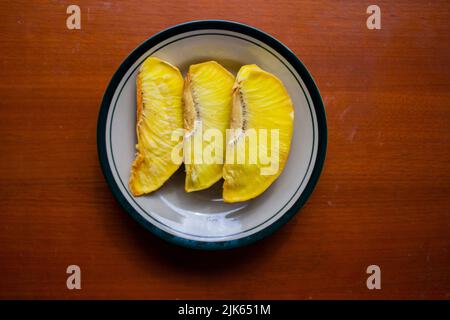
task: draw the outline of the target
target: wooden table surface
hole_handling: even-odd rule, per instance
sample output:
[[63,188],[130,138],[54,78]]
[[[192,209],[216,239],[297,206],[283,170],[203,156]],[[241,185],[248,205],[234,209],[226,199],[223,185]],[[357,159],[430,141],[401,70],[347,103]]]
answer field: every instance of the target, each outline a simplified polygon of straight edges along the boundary
[[[444,1],[376,1],[381,9],[382,30],[368,30],[366,23],[368,2],[354,1],[203,1],[2,1],[0,5],[1,68],[0,93],[0,298],[259,298],[264,299],[371,298],[450,298],[450,50],[449,5]],[[289,46],[305,64],[315,78],[325,103],[329,130],[328,152],[322,176],[310,200],[290,222],[271,237],[247,247],[225,252],[200,252],[173,246],[148,233],[128,216],[114,199],[102,175],[97,156],[96,123],[102,95],[112,75],[129,52],[151,35],[176,23],[207,18],[226,19],[247,23],[268,32]],[[66,267],[73,264],[80,265],[82,290],[66,289]],[[81,7],[81,30],[67,30],[66,9],[72,3]],[[373,263],[381,268],[381,290],[368,290],[366,268]]]

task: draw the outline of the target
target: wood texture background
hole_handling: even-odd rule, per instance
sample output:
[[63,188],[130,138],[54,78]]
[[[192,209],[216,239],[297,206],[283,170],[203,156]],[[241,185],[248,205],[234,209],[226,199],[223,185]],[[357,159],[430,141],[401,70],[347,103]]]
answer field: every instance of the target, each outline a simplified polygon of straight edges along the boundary
[[[373,2],[355,1],[201,1],[0,1],[0,298],[275,298],[280,299],[353,298],[450,298],[450,49],[449,6],[446,1],[375,1],[382,9],[382,30],[376,31],[366,29],[366,7]],[[270,238],[248,247],[226,252],[199,252],[175,247],[149,234],[129,217],[115,201],[101,173],[96,151],[96,122],[102,95],[113,73],[129,52],[151,35],[176,23],[207,18],[229,19],[253,25],[275,36],[293,50],[313,74],[325,102],[329,129],[329,146],[323,174],[309,202],[293,220]],[[382,272],[382,291],[369,291],[366,287],[366,267],[372,264],[380,265]],[[82,291],[66,290],[66,266],[76,264],[82,268]],[[66,29],[66,7],[74,3],[82,8],[82,29],[73,31]]]

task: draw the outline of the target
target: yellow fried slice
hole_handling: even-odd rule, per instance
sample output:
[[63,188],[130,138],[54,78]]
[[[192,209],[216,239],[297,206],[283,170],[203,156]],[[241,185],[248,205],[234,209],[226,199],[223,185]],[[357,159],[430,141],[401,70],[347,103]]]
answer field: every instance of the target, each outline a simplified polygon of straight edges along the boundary
[[[225,131],[229,126],[232,101],[232,88],[234,81],[234,76],[218,63],[214,61],[191,65],[185,80],[184,95],[184,112],[185,146],[184,150],[186,177],[185,184],[185,191],[190,192],[208,188],[222,178],[222,171],[224,159]],[[223,144],[215,144],[215,138],[207,139],[202,139],[204,132],[212,133],[210,129],[217,129],[220,133]],[[197,137],[202,141],[202,146],[196,149]],[[222,159],[219,163],[213,159]],[[207,157],[211,158],[210,162]]]
[[[224,183],[223,188],[223,198],[225,202],[236,202],[245,201],[256,197],[264,192],[277,178],[281,173],[288,158],[293,130],[294,109],[289,94],[280,80],[274,75],[263,70],[255,65],[245,65],[239,70],[233,89],[233,104],[231,126],[238,133],[227,140],[227,158],[223,170]],[[257,147],[256,161],[251,161],[250,139],[252,131],[258,142]],[[245,159],[238,164],[237,155],[240,147],[245,149]],[[266,140],[259,137],[266,131]],[[267,155],[265,159],[260,157],[261,152]]]
[[183,124],[182,98],[183,90],[183,78],[178,68],[158,58],[150,57],[145,60],[138,73],[136,82],[137,88],[137,119],[136,130],[137,136],[136,157],[132,165],[129,183],[129,187],[134,197],[150,193],[161,187],[182,164],[172,160],[172,151],[179,142],[172,139],[172,133],[176,130],[182,130]]

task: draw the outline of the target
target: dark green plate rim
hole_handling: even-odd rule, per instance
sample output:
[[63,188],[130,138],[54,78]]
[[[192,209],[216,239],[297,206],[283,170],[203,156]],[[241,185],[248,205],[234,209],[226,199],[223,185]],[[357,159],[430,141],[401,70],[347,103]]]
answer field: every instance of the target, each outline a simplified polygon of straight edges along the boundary
[[[97,140],[98,154],[103,174],[113,194],[123,208],[140,224],[152,233],[161,238],[170,242],[184,247],[208,250],[227,249],[239,247],[255,242],[273,233],[290,220],[299,210],[310,196],[319,178],[325,160],[327,144],[327,130],[325,109],[318,89],[312,77],[306,68],[293,52],[282,43],[266,33],[253,27],[237,22],[221,20],[202,20],[188,22],[173,26],[158,33],[148,39],[134,50],[122,63],[112,78],[107,88],[102,101],[99,113],[97,127]],[[183,238],[168,233],[146,220],[131,206],[122,193],[113,177],[107,157],[106,146],[106,120],[113,96],[120,82],[133,63],[137,60],[151,48],[163,41],[176,35],[192,31],[207,30],[207,29],[224,30],[236,32],[249,36],[262,42],[269,46],[285,58],[300,76],[307,88],[311,98],[316,115],[318,127],[318,150],[312,173],[305,188],[300,196],[290,209],[285,212],[283,216],[267,227],[253,234],[239,239],[224,241],[200,241]]]

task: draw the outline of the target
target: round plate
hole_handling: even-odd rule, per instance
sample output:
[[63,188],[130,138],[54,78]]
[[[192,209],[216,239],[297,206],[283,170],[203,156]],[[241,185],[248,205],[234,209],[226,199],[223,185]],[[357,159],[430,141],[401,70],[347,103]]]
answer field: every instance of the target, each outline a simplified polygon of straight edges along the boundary
[[[184,23],[162,31],[148,39],[130,54],[115,73],[105,93],[99,114],[97,140],[99,158],[104,175],[114,195],[127,212],[142,225],[156,235],[173,243],[187,247],[203,249],[223,249],[246,245],[269,235],[289,220],[308,199],[319,177],[326,153],[327,133],[325,112],[319,92],[311,76],[305,67],[287,47],[269,35],[250,26],[228,21],[207,20]],[[127,187],[131,165],[135,155],[136,91],[135,78],[141,64],[148,56],[155,56],[176,65],[185,76],[189,65],[214,59],[235,74],[243,64],[256,64],[281,79],[289,93],[295,108],[294,131],[289,158],[281,175],[261,196],[246,202],[230,204],[221,200],[222,180],[207,190],[191,193],[184,192],[184,170],[183,166],[157,191],[147,196],[133,197]]]

